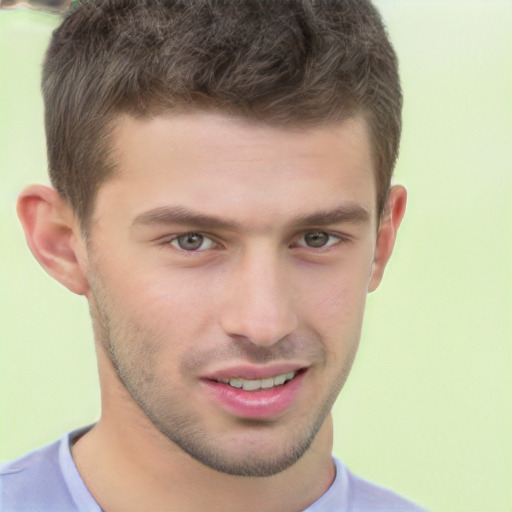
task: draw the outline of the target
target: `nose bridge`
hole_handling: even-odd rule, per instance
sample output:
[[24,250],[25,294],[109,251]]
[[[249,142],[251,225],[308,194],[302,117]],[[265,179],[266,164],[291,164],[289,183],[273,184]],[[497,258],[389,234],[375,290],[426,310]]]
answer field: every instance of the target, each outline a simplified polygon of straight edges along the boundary
[[287,282],[287,275],[284,260],[278,251],[265,244],[260,245],[244,251],[237,262],[230,277],[225,305],[221,314],[221,322],[226,333],[233,336],[241,336],[258,345],[265,346],[271,346],[293,331],[297,324],[292,295]]

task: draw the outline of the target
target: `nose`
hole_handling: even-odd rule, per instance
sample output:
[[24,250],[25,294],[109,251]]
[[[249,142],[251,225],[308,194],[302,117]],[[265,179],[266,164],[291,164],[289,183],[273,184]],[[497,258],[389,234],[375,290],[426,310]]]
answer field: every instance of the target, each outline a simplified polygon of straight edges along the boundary
[[242,256],[235,269],[231,274],[225,292],[225,299],[221,313],[221,323],[224,330],[230,337],[242,337],[256,345],[264,347],[269,347],[277,343],[295,330],[298,322],[293,305],[293,291],[287,284],[287,279],[284,262],[280,261],[278,255],[267,254],[268,251],[259,251],[254,254]]

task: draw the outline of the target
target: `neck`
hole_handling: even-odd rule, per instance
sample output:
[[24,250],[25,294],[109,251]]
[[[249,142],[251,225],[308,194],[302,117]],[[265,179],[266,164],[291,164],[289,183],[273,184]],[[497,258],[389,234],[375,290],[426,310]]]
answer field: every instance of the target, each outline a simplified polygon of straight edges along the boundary
[[302,510],[318,499],[333,483],[335,470],[331,457],[332,424],[330,417],[325,421],[312,445],[296,463],[278,474],[268,477],[241,477],[224,474],[205,466],[191,457],[157,431],[144,431],[130,426],[123,429],[102,418],[95,427],[76,442],[72,451],[78,470],[95,499],[106,512],[151,510],[209,512],[216,510],[226,512],[243,510],[247,512],[284,512]]
[[243,510],[247,512],[290,512],[304,509],[325,493],[334,480],[335,470],[331,455],[332,445],[332,418],[328,416],[308,450],[292,466],[274,475],[266,477],[245,477],[229,475],[212,469],[194,459],[158,430],[134,401],[119,380],[112,378],[113,373],[100,365],[100,379],[102,390],[102,415],[98,423],[73,445],[72,454],[78,469],[86,485],[103,510],[107,512],[127,512],[145,510],[211,512],[215,510],[226,512]]

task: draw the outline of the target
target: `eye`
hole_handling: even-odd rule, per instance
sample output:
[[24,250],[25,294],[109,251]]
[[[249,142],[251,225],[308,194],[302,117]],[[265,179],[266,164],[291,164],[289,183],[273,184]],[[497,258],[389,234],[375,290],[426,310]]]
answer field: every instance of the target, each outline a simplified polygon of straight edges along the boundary
[[192,252],[198,252],[210,249],[214,247],[215,243],[209,238],[199,233],[192,232],[190,233],[186,233],[175,237],[168,243],[174,247],[180,250]]
[[335,244],[340,242],[340,237],[333,235],[323,231],[312,231],[305,233],[302,237],[301,236],[296,244],[300,247],[305,247],[312,248],[316,249],[329,247]]

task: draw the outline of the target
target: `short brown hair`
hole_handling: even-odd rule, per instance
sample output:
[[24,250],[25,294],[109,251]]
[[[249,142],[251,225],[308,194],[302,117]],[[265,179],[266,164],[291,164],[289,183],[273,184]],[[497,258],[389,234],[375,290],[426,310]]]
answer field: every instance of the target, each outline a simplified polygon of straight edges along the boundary
[[42,84],[44,99],[50,177],[55,188],[72,205],[86,233],[97,190],[117,169],[109,151],[113,123],[121,112],[143,117],[169,111],[216,110],[275,125],[303,125],[337,121],[362,113],[369,124],[376,171],[378,212],[384,208],[400,140],[402,99],[396,56],[378,12],[369,0],[85,0],[78,3],[54,33],[44,63]]

